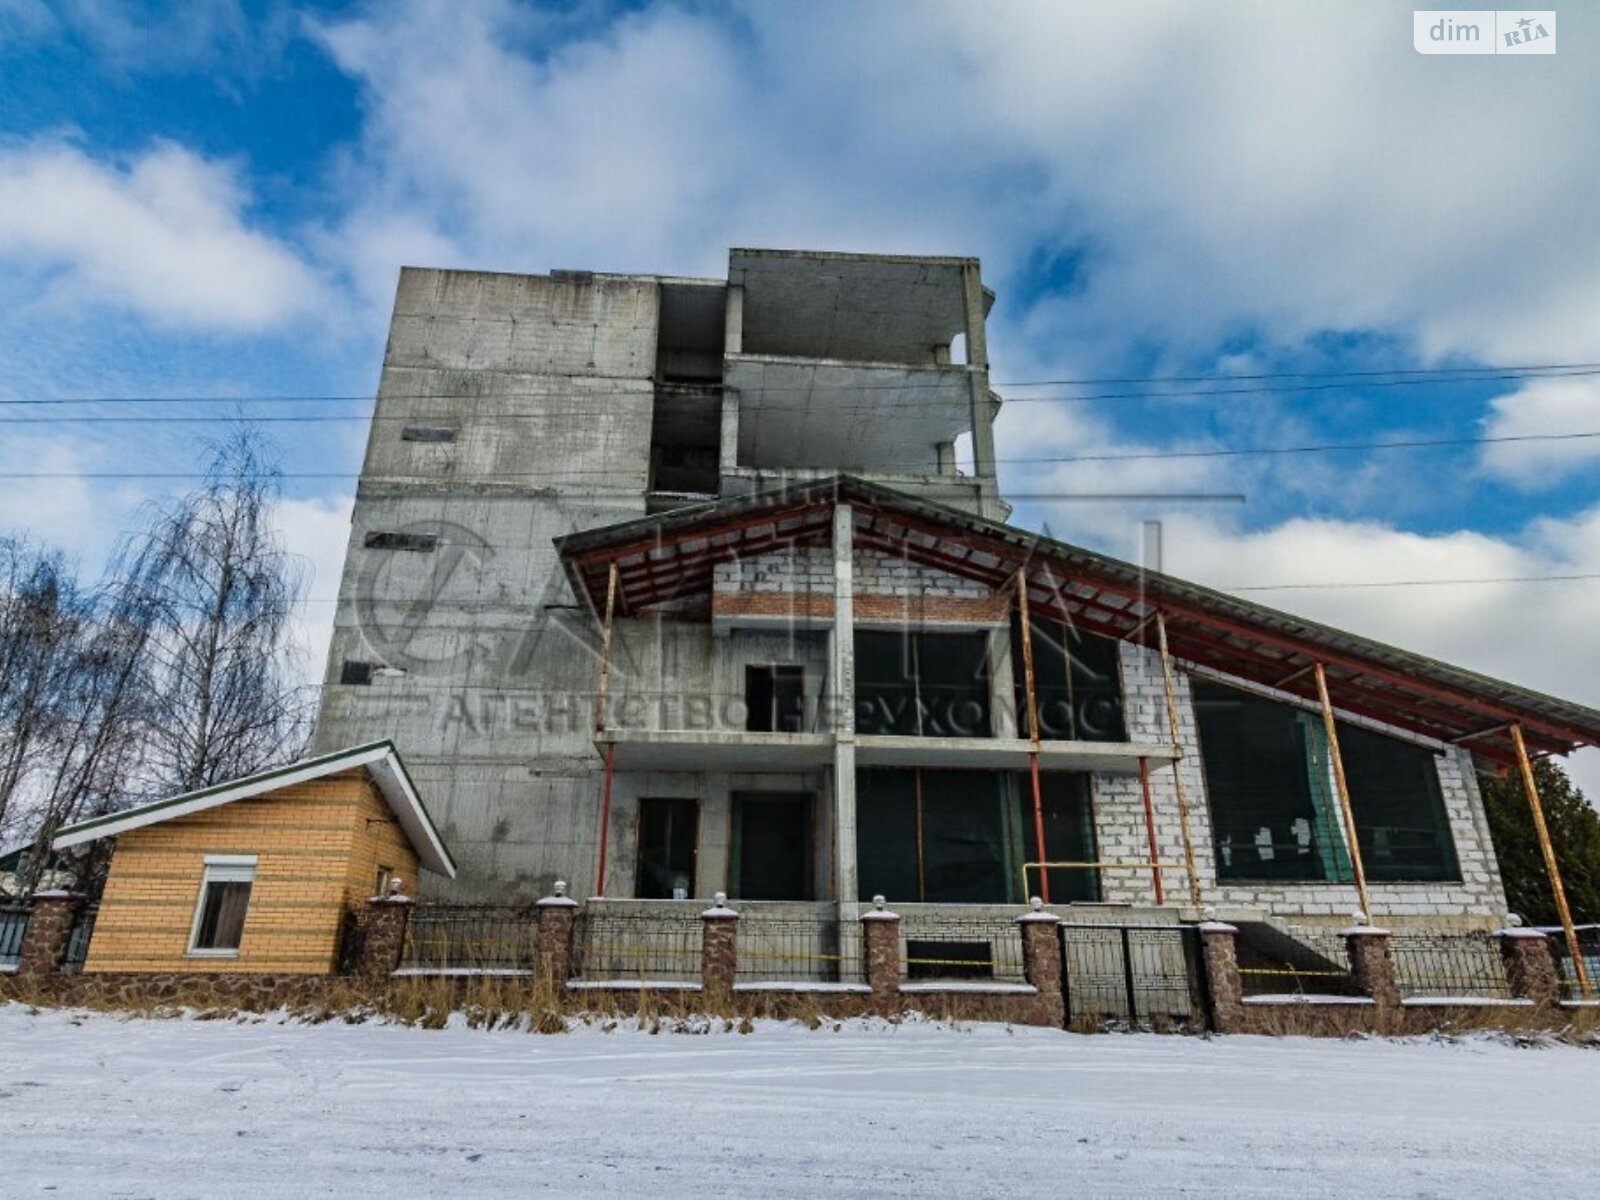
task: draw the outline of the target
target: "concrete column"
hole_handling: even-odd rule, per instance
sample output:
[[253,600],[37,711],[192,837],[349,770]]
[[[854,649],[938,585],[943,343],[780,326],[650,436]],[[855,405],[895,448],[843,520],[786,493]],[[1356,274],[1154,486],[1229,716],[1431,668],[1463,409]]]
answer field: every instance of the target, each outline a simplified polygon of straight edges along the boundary
[[408,927],[415,901],[397,891],[390,895],[373,897],[368,901],[361,952],[357,966],[357,974],[364,979],[375,981],[389,978],[402,962]]
[[1243,1003],[1242,979],[1238,969],[1236,940],[1238,931],[1234,925],[1216,921],[1204,921],[1198,926],[1203,952],[1213,1027],[1220,1033],[1239,1033],[1247,1030],[1247,1011]]
[[990,672],[989,682],[992,734],[995,738],[1016,738],[1020,736],[1021,722],[1017,707],[1010,625],[991,629],[988,633],[987,656]]
[[713,907],[702,912],[703,931],[702,940],[702,993],[708,1011],[725,1010],[731,1006],[737,967],[737,924],[739,913],[726,906],[726,896],[720,892],[715,895]]
[[835,878],[841,920],[854,921],[859,914],[856,858],[855,767],[855,673],[853,642],[853,514],[849,505],[841,504],[834,508],[833,547],[834,619],[830,635],[830,700],[833,710],[835,742],[834,772]]
[[731,475],[738,466],[740,408],[740,396],[737,391],[725,388],[722,394],[721,405],[719,455],[720,470],[724,476]]
[[567,884],[561,880],[554,883],[553,894],[538,901],[535,961],[535,984],[558,996],[564,994],[567,982],[571,978],[576,915],[579,907],[578,903],[566,894]]
[[730,285],[726,288],[724,353],[730,355],[742,353],[744,293],[742,285]]
[[860,916],[864,948],[865,978],[876,999],[896,999],[899,993],[900,975],[900,915],[886,909],[884,896],[878,895],[873,900],[874,907]]
[[1512,993],[1516,997],[1530,1000],[1540,1008],[1558,1008],[1561,992],[1560,980],[1547,936],[1537,930],[1512,926],[1500,931],[1500,948]]
[[1058,916],[1043,910],[1042,901],[1035,897],[1031,902],[1032,911],[1016,919],[1022,938],[1024,977],[1038,992],[1035,1002],[1036,1023],[1058,1029],[1065,1025],[1062,952]]
[[85,900],[83,895],[66,891],[53,890],[36,893],[33,897],[28,923],[25,929],[15,974],[20,979],[38,980],[58,972],[80,910]]
[[972,428],[973,466],[975,476],[982,481],[983,516],[998,517],[1002,515],[998,497],[993,427],[994,410],[989,398],[989,381],[984,300],[979,265],[975,260],[964,264],[962,276],[966,332],[970,420]]
[[1377,1031],[1386,1033],[1397,1022],[1401,1007],[1401,998],[1397,983],[1389,942],[1390,934],[1388,930],[1366,925],[1356,925],[1344,930],[1352,980],[1356,987],[1375,1001]]

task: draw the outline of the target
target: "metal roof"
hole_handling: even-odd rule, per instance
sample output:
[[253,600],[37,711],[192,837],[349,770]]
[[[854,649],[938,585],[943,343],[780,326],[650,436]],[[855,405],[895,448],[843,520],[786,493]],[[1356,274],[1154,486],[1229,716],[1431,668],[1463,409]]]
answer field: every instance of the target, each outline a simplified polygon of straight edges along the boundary
[[834,505],[852,505],[855,542],[1000,589],[1024,571],[1033,611],[1070,622],[1080,630],[1154,646],[1153,615],[1162,613],[1173,655],[1181,661],[1315,702],[1314,665],[1321,661],[1337,708],[1441,742],[1463,744],[1485,759],[1502,764],[1515,761],[1509,726],[1520,723],[1532,752],[1565,754],[1583,745],[1600,745],[1600,712],[1091,551],[992,521],[847,475],[813,483],[713,502],[556,538],[576,593],[603,612],[611,562],[619,565],[618,613],[629,616],[663,603],[709,593],[716,563],[788,546],[828,544]]
[[392,742],[385,740],[334,752],[236,780],[88,820],[60,829],[52,843],[55,850],[171,820],[356,768],[364,768],[385,799],[424,867],[453,879],[458,868],[438,832]]

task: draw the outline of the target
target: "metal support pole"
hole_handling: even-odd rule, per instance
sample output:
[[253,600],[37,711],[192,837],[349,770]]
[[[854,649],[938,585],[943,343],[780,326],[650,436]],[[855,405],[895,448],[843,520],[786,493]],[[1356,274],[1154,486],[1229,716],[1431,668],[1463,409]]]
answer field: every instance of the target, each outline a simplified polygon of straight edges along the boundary
[[614,775],[615,743],[610,741],[606,747],[603,778],[603,784],[596,885],[594,895],[604,899],[609,824],[612,799]]
[[614,561],[610,565],[608,580],[595,708],[594,727],[597,732],[605,730],[605,707],[608,695],[610,672],[610,656],[615,608],[619,583],[619,565]]
[[1196,911],[1202,907],[1202,902],[1191,832],[1188,802],[1182,775],[1182,751],[1181,730],[1177,706],[1175,686],[1164,615],[1158,610],[1155,617],[1164,682],[1165,698],[1170,733],[1174,750],[1178,755],[1173,762],[1174,780],[1191,902]]
[[1142,756],[1139,760],[1139,770],[1147,835],[1149,848],[1152,881],[1156,906],[1164,905],[1164,890],[1159,858],[1158,844],[1156,830],[1148,760]]
[[1363,863],[1337,731],[1323,664],[1319,661],[1314,664],[1314,671],[1337,788],[1361,911],[1370,922],[1373,918]]
[[[615,608],[619,584],[619,567],[613,560],[609,570],[594,721],[596,733],[605,732],[605,714],[610,672],[610,655]],[[605,750],[595,889],[594,895],[601,898],[605,896],[606,864],[614,779],[615,741],[607,741]]]
[[[1030,771],[1037,854],[1040,861],[1048,861],[1042,805],[1042,793],[1039,762],[1040,748],[1040,736],[1029,604],[1025,571],[1020,569],[1015,576],[1021,624],[1021,636],[1024,664],[1025,691],[1030,733]],[[1040,897],[1045,904],[1052,903],[1047,868],[1040,871]]]
[[1558,914],[1561,921],[1569,952],[1583,997],[1592,998],[1594,991],[1580,947],[1576,930],[1566,896],[1559,866],[1549,833],[1521,725],[1513,723],[1509,730],[1516,750],[1523,780]]

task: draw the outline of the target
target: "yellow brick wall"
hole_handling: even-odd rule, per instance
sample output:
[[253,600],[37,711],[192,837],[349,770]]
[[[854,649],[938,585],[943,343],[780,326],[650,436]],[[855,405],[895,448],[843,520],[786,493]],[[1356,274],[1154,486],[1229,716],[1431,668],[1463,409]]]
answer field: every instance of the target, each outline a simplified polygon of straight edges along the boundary
[[[327,973],[335,966],[344,911],[362,903],[372,890],[380,858],[414,886],[417,862],[381,796],[360,768],[122,834],[117,840],[84,971],[89,972],[156,971],[194,972]],[[237,957],[190,957],[187,950],[207,854],[253,854],[259,857]]]

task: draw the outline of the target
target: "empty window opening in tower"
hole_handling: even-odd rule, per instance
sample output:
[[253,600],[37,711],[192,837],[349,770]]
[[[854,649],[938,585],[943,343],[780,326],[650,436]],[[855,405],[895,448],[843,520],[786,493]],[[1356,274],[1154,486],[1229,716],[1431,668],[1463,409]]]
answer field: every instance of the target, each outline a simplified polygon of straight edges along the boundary
[[726,293],[722,286],[664,284],[661,288],[652,426],[649,491],[706,495],[718,492],[722,417],[722,386]]

